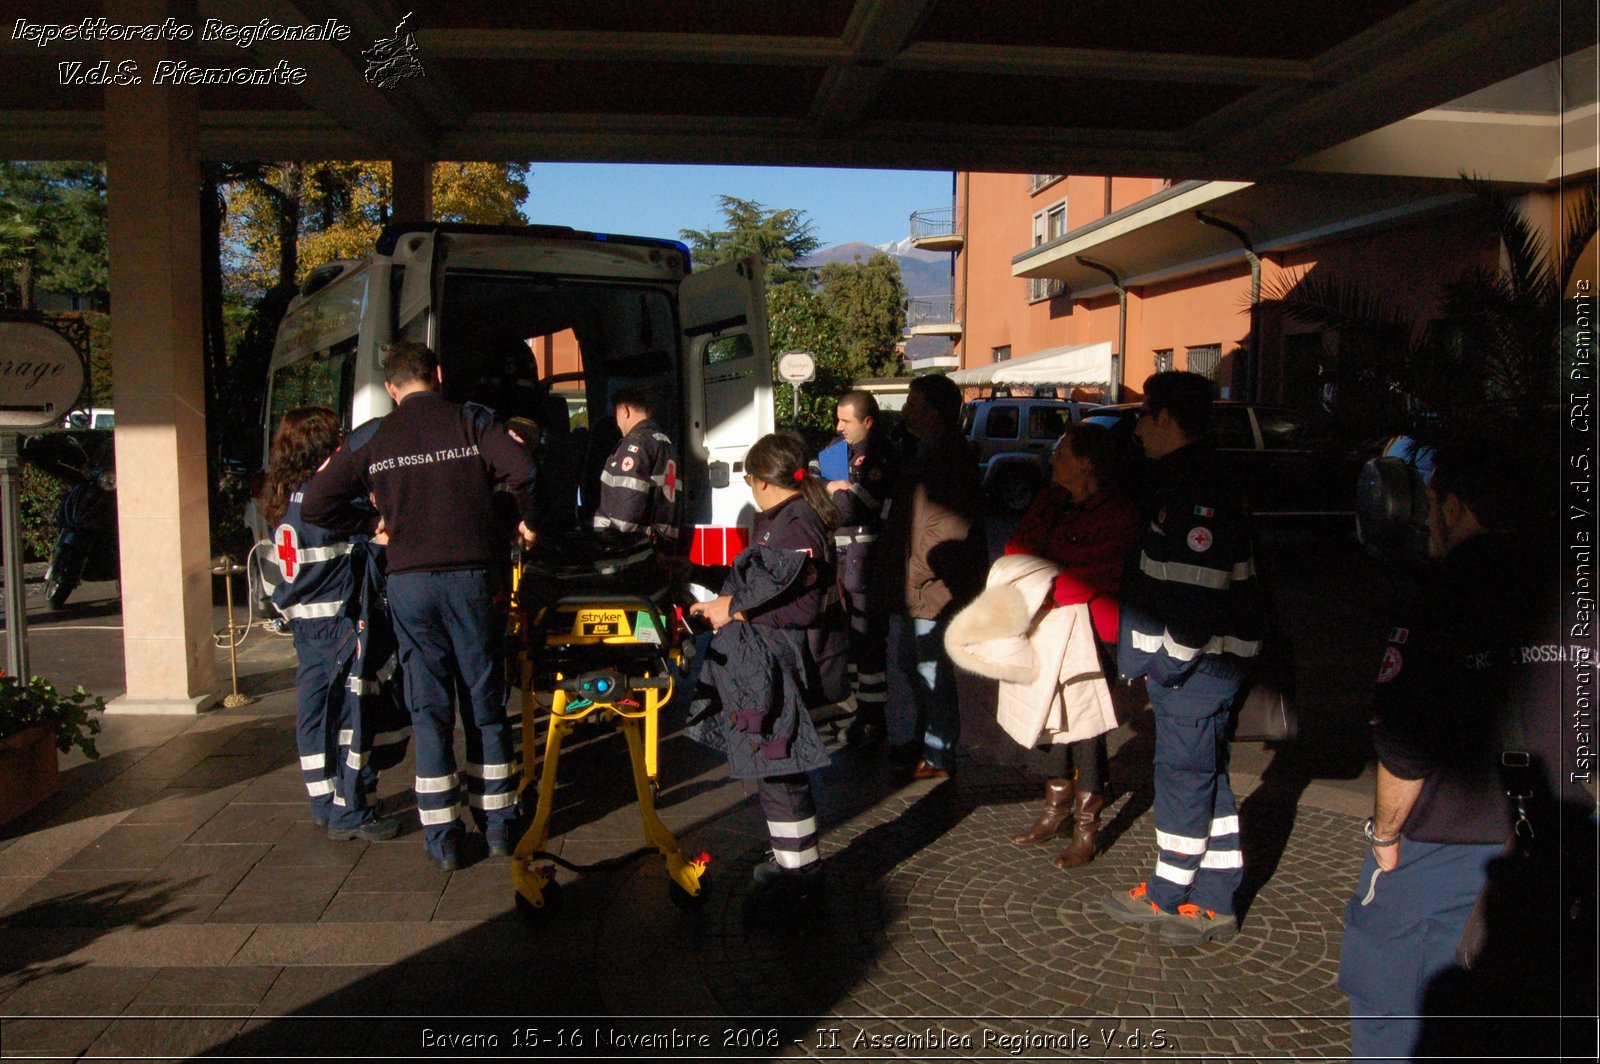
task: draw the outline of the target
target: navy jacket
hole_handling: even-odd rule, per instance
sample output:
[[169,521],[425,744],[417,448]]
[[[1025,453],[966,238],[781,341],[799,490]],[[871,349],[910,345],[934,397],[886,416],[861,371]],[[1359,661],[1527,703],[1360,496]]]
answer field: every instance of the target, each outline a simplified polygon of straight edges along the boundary
[[304,513],[309,521],[334,529],[347,527],[356,511],[349,500],[374,495],[389,534],[388,573],[503,567],[510,552],[492,519],[492,496],[497,482],[509,485],[520,516],[532,528],[538,525],[533,491],[535,468],[528,451],[503,428],[477,412],[429,391],[408,395],[395,410],[384,417],[364,445],[339,449],[305,489]]
[[[726,754],[732,778],[757,778],[794,774],[824,767],[830,760],[811,720],[804,693],[806,668],[799,648],[787,630],[753,621],[728,623],[711,639],[691,707],[691,722],[686,731],[692,738]],[[781,598],[801,580],[807,557],[795,551],[753,545],[736,558],[722,592],[733,596],[735,608],[758,617],[763,606]]]
[[1150,517],[1123,582],[1118,665],[1124,677],[1148,676],[1151,682],[1170,687],[1178,686],[1194,671],[1242,679],[1249,660],[1258,655],[1266,621],[1253,555],[1251,524],[1242,494],[1224,477],[1209,446],[1197,441],[1156,462],[1157,486],[1152,497]]

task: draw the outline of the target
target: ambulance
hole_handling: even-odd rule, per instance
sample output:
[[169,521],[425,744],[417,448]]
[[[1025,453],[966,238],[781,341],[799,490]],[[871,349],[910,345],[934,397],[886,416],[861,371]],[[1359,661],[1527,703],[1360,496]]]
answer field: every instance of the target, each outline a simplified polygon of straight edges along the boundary
[[[598,500],[600,472],[618,438],[610,400],[622,387],[643,386],[659,399],[655,419],[677,446],[683,468],[674,490],[683,491],[693,535],[691,557],[702,564],[727,564],[746,545],[754,511],[740,474],[746,450],[775,426],[761,263],[753,257],[692,271],[688,249],[677,241],[587,232],[552,226],[503,227],[452,223],[395,223],[384,229],[373,252],[363,259],[333,261],[313,271],[288,309],[277,334],[266,385],[261,431],[263,457],[286,410],[317,403],[339,411],[348,430],[387,413],[393,406],[382,384],[383,347],[396,340],[421,341],[439,353],[445,398],[483,403],[505,417],[525,417],[541,426],[541,503],[553,528],[585,528]],[[253,506],[245,517],[260,540],[271,537]],[[261,597],[258,558],[251,567],[253,599]]]

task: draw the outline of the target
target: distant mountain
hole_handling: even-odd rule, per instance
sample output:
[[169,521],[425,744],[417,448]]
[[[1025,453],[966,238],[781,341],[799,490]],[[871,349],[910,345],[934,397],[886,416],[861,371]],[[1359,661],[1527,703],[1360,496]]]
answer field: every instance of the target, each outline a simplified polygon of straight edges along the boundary
[[887,245],[875,246],[859,242],[846,243],[819,250],[806,259],[804,265],[818,267],[832,262],[850,263],[857,257],[865,261],[878,251],[886,252],[899,263],[903,282],[910,296],[949,296],[952,290],[949,254],[912,248],[908,240]]

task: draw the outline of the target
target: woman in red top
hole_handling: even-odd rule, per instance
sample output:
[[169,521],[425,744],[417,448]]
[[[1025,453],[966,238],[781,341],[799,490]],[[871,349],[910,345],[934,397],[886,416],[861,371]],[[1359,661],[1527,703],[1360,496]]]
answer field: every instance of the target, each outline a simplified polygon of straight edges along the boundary
[[[1023,553],[1045,558],[1065,567],[1055,581],[1052,595],[1057,606],[1087,603],[1099,642],[1114,645],[1118,636],[1119,607],[1115,596],[1121,585],[1124,567],[1139,535],[1139,518],[1135,506],[1112,483],[1108,433],[1097,426],[1069,423],[1051,455],[1052,481],[1035,500],[1004,549],[1006,554]],[[1012,840],[1024,844],[1041,844],[1058,835],[1070,822],[1074,828],[1070,845],[1053,862],[1064,869],[1086,864],[1095,857],[1108,772],[1106,741],[1103,736],[1033,750],[1029,763],[1047,776],[1044,810],[1032,827]]]

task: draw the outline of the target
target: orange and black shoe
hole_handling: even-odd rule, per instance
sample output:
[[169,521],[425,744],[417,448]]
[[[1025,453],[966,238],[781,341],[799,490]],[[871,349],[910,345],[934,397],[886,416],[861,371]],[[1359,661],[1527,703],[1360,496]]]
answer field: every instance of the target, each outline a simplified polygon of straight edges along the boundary
[[1159,929],[1159,936],[1163,942],[1174,945],[1197,946],[1209,941],[1226,941],[1232,939],[1237,932],[1237,920],[1234,914],[1220,914],[1212,910],[1202,910],[1195,904],[1184,904],[1179,906],[1176,917],[1163,921]]
[[1175,915],[1164,911],[1149,899],[1145,881],[1126,891],[1113,891],[1102,898],[1102,909],[1119,922],[1130,924],[1148,924],[1177,919]]

